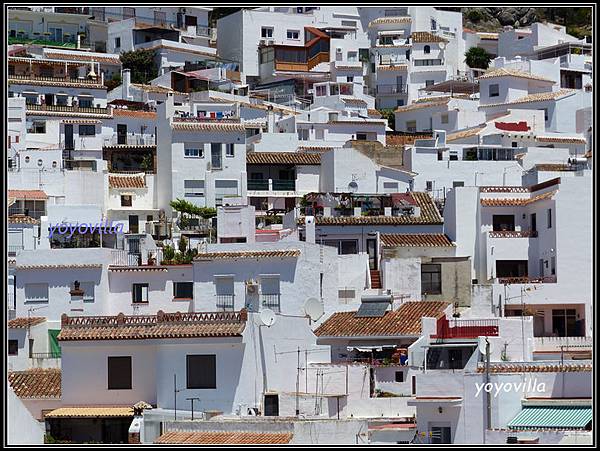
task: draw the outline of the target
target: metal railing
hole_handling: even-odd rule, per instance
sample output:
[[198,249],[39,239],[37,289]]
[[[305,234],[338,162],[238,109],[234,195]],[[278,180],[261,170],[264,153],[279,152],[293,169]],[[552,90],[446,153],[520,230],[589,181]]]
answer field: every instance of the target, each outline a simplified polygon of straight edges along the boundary
[[155,315],[138,315],[126,316],[122,314],[114,316],[80,316],[70,317],[64,313],[61,318],[61,328],[72,327],[107,326],[152,325],[162,323],[169,323],[230,322],[240,323],[247,321],[247,315],[245,311],[233,312],[223,312],[167,313],[160,311]]
[[269,180],[267,179],[265,180],[248,180],[247,183],[247,188],[248,190],[259,191],[268,191],[269,189]]
[[444,317],[437,320],[437,333],[431,336],[434,338],[442,339],[447,338],[476,338],[480,336],[498,336],[499,332],[499,323],[498,319],[453,319],[449,320]]
[[64,112],[89,113],[94,114],[102,114],[109,115],[109,108],[93,107],[88,107],[61,105],[48,105],[30,104],[26,105],[27,110],[34,111],[41,111]]
[[377,85],[375,89],[375,93],[381,95],[405,94],[407,91],[407,87],[405,86],[391,85],[386,84],[384,85]]
[[538,236],[538,232],[533,230],[528,230],[524,231],[489,231],[489,238],[534,238]]
[[525,277],[501,277],[497,278],[499,284],[524,284],[547,283],[556,283],[558,278],[555,275],[551,276],[536,277],[538,278],[523,276]]
[[138,134],[132,135],[123,135],[113,134],[112,136],[104,139],[104,146],[116,146],[120,145],[139,146],[156,145],[156,140],[154,135],[142,135]]
[[216,297],[216,305],[217,309],[221,309],[224,311],[233,311],[234,309],[234,301],[235,295],[233,294],[229,294],[225,295],[215,295]]
[[262,306],[278,312],[280,311],[280,294],[261,294],[260,297]]
[[61,77],[49,76],[44,76],[32,74],[25,75],[21,74],[9,74],[8,79],[18,80],[39,81],[60,82],[85,84],[96,85],[100,84],[100,80],[84,78]]
[[20,207],[9,207],[8,214],[9,216],[18,215],[23,215],[28,216],[35,219],[40,219],[40,217],[46,215],[45,210],[37,210]]
[[24,250],[24,245],[20,244],[22,245],[9,245],[8,248],[8,256],[16,256],[16,253],[21,250]]
[[255,191],[295,191],[296,187],[296,182],[293,180],[265,179],[267,180],[247,180],[247,186],[248,190]]
[[57,359],[61,358],[61,352],[59,351],[57,352],[33,353],[31,354],[30,358],[35,359]]

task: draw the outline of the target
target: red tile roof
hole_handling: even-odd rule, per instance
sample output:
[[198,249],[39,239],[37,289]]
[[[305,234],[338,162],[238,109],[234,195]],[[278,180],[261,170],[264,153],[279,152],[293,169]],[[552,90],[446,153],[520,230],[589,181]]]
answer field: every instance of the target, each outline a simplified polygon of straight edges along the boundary
[[[495,363],[490,365],[490,373],[518,373],[541,372],[545,373],[550,372],[588,372],[592,371],[592,363],[587,363],[573,364],[569,363],[565,364],[555,363],[544,363],[540,364],[530,363]],[[481,373],[485,372],[485,367],[482,366],[477,368],[477,372]]]
[[301,254],[301,250],[289,249],[283,250],[259,251],[242,251],[220,252],[215,252],[199,253],[194,260],[199,261],[219,259],[259,258],[293,258],[297,257]]
[[449,238],[444,234],[381,234],[380,236],[383,247],[451,247],[455,246]]
[[287,444],[294,438],[292,433],[245,432],[235,431],[225,431],[221,432],[211,431],[192,432],[178,431],[172,431],[164,433],[154,443],[161,444],[200,444],[204,445],[233,444]]
[[549,191],[543,194],[539,195],[529,198],[484,198],[480,200],[481,206],[492,207],[517,206],[525,206],[535,202],[552,198],[556,192],[556,190],[552,191]]
[[419,31],[421,32],[412,32],[411,38],[413,43],[432,43],[447,42],[449,41],[439,36],[433,34],[429,32]]
[[9,372],[8,377],[9,384],[19,398],[30,399],[57,399],[61,397],[61,370],[53,368],[49,369],[34,368],[25,371]]
[[46,49],[44,53],[47,58],[48,58],[77,61],[90,61],[111,64],[117,65],[121,65],[120,59],[118,55],[108,55],[104,56],[92,55],[86,54],[85,52],[81,52],[77,54],[69,53],[70,54],[63,53],[51,52]]
[[304,165],[320,165],[321,161],[321,155],[317,153],[280,152],[254,152],[247,154],[247,164],[281,164]]
[[113,117],[128,117],[139,118],[143,119],[156,120],[157,116],[156,112],[141,111],[137,110],[133,110],[121,108],[113,108]]
[[442,301],[411,301],[403,304],[395,311],[387,311],[383,317],[356,317],[356,312],[347,312],[335,313],[331,316],[320,326],[314,332],[317,337],[382,337],[419,336],[421,332],[421,317],[432,317],[437,319],[442,316],[449,303]]
[[22,199],[29,200],[47,200],[48,198],[47,194],[41,190],[8,190],[8,198]]
[[109,188],[146,188],[145,177],[144,175],[109,175]]
[[16,214],[18,215],[13,215],[8,217],[8,223],[11,224],[40,224],[40,220],[27,216],[20,214]]
[[160,311],[155,315],[146,315],[126,316],[122,314],[115,316],[68,317],[65,313],[61,318],[61,331],[57,339],[61,341],[99,340],[124,340],[178,338],[219,337],[240,337],[245,328],[247,317],[247,312],[243,310],[239,312],[183,313],[165,313]]
[[8,321],[8,328],[26,328],[40,324],[46,321],[45,317],[18,317]]

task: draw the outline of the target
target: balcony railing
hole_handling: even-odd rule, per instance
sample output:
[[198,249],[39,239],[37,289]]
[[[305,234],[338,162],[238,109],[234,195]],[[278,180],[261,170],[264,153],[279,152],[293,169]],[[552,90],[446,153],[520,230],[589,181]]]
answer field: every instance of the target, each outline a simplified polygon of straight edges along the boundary
[[19,251],[24,249],[24,246],[22,245],[9,245],[8,248],[8,256],[16,256],[16,253]]
[[548,283],[556,283],[558,278],[554,275],[552,276],[547,276],[534,278],[525,276],[523,277],[501,277],[497,278],[499,284],[525,284]]
[[89,107],[72,106],[64,105],[49,105],[27,104],[27,110],[32,111],[41,111],[64,112],[81,113],[98,114],[102,114],[109,115],[109,108]]
[[32,74],[26,75],[16,74],[12,74],[7,78],[14,80],[40,81],[44,81],[64,83],[74,83],[96,85],[101,84],[100,80],[95,79],[81,78],[60,77],[48,76],[44,76]]
[[262,307],[267,308],[268,308],[277,312],[281,311],[280,310],[280,294],[261,294],[261,303]]
[[45,210],[37,210],[20,207],[9,207],[8,216],[19,215],[23,215],[28,216],[35,219],[40,219],[40,217],[46,215]]
[[534,238],[538,236],[538,232],[533,230],[526,231],[489,231],[489,238]]
[[295,191],[296,187],[296,182],[293,180],[265,179],[267,180],[248,180],[247,183],[248,190],[253,191]]
[[61,357],[61,352],[59,351],[57,352],[36,353],[32,353],[30,358],[37,359],[60,359]]
[[253,191],[268,191],[269,189],[269,181],[268,179],[266,180],[248,180],[247,183],[247,189]]
[[113,136],[108,138],[104,138],[104,146],[116,146],[120,145],[137,146],[141,146],[156,145],[156,138],[152,135],[142,135],[138,134],[134,135],[123,135],[113,134]]
[[375,91],[376,94],[381,95],[385,95],[404,94],[408,91],[406,86],[391,85],[384,84],[386,85],[377,85]]
[[224,311],[233,311],[234,309],[234,301],[235,295],[233,294],[227,294],[225,295],[216,295],[216,305],[217,309],[221,309]]
[[499,323],[497,319],[453,319],[449,320],[444,317],[437,320],[437,334],[432,335],[431,338],[443,339],[456,338],[477,338],[481,336],[498,336],[499,332]]

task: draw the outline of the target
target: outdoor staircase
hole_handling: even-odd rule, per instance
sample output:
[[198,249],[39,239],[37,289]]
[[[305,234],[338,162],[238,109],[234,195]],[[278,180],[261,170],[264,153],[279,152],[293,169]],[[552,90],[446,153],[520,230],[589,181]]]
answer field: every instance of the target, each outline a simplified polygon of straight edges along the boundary
[[372,289],[382,289],[380,272],[377,270],[370,270],[371,286]]

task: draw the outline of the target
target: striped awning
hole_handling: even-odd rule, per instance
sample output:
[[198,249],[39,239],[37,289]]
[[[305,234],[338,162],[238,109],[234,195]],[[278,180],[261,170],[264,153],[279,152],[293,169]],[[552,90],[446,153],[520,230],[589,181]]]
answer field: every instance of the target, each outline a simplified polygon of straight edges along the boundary
[[591,406],[525,406],[521,412],[508,424],[508,428],[514,430],[549,429],[584,429],[592,420],[592,413]]

